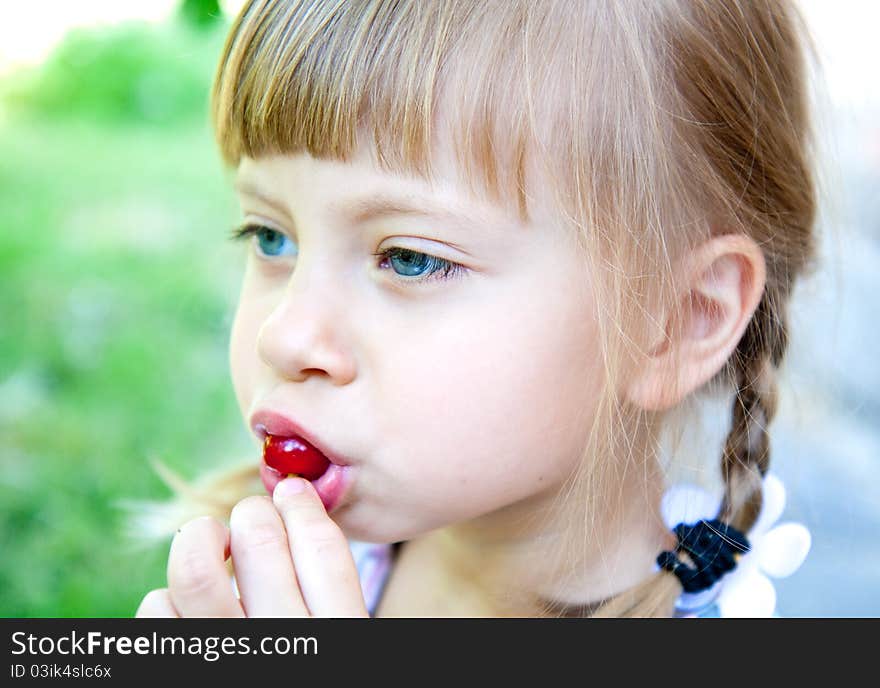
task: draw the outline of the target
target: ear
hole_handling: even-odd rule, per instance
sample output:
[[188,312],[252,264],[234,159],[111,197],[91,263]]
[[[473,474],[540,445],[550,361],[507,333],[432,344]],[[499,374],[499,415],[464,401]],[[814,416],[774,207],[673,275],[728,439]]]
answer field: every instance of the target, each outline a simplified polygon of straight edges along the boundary
[[680,305],[679,322],[675,322],[675,315],[661,313],[657,321],[665,324],[665,330],[650,349],[648,361],[637,370],[626,392],[629,401],[646,410],[663,410],[675,405],[714,376],[731,356],[760,301],[766,282],[766,267],[763,252],[753,239],[744,235],[730,234],[712,238],[677,263]]

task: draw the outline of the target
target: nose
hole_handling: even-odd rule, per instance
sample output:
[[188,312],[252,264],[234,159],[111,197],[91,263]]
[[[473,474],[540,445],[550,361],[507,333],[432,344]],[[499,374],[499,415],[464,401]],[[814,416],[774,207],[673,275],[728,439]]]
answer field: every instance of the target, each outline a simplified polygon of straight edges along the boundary
[[280,301],[262,324],[257,336],[257,351],[262,361],[285,379],[298,382],[307,380],[310,376],[323,376],[336,385],[350,384],[356,374],[356,366],[345,330],[344,296],[339,288],[304,271],[305,265],[300,264],[293,272]]

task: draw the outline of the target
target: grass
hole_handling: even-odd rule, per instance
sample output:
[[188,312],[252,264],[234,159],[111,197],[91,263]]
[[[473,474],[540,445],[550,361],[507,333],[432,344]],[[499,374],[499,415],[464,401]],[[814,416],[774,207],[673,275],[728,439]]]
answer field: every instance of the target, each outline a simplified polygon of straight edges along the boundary
[[7,617],[131,617],[146,591],[165,585],[166,545],[138,553],[129,547],[122,530],[124,514],[115,506],[120,499],[165,498],[169,492],[148,466],[155,456],[188,477],[252,451],[234,398],[227,366],[228,331],[244,256],[224,238],[235,219],[234,200],[205,123],[170,126],[152,124],[110,125],[80,118],[8,118],[0,127],[0,497],[0,615]]

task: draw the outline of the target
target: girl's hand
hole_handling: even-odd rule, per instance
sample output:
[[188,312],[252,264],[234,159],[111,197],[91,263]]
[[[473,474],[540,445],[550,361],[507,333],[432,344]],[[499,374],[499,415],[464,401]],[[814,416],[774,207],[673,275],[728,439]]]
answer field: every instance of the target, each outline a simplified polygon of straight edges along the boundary
[[[213,517],[196,518],[186,523],[178,532],[172,542],[167,569],[168,587],[149,592],[138,607],[135,617],[368,617],[356,567],[345,536],[327,514],[320,499],[309,482],[300,478],[288,478],[277,486],[273,496],[250,496],[236,504],[231,513],[229,528]],[[225,561],[232,556],[240,599],[236,598]]]

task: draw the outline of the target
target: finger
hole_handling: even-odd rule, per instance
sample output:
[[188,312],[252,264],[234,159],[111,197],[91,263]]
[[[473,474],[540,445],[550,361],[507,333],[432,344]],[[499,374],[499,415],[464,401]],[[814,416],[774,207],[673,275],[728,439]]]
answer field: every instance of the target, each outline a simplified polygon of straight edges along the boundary
[[169,593],[172,604],[182,617],[244,617],[244,612],[235,595],[225,563],[229,555],[229,530],[216,518],[206,516],[188,521],[178,532],[172,542],[167,571]]
[[304,617],[309,615],[298,584],[283,522],[271,499],[266,496],[251,496],[237,503],[230,514],[230,533],[231,551],[242,605],[248,617]]
[[148,593],[141,602],[135,614],[135,618],[178,618],[178,614],[171,601],[167,587],[153,590]]
[[320,499],[309,482],[300,478],[287,478],[274,489],[273,501],[284,522],[291,554],[301,590],[308,609],[313,616],[328,617],[368,617],[357,571],[348,542],[341,530],[328,516]]

